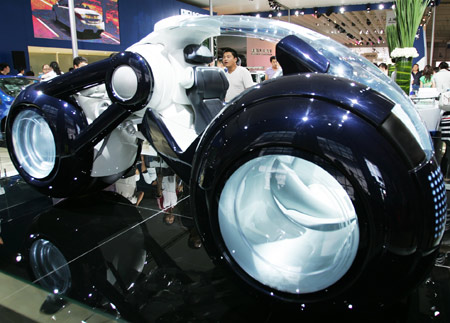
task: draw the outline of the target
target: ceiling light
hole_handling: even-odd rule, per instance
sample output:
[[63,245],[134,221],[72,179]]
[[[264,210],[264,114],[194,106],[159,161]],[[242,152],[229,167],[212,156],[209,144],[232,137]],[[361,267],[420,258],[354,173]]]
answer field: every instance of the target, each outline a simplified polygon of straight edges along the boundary
[[277,1],[273,0],[268,0],[269,6],[272,10],[279,11],[281,8],[281,6]]
[[384,4],[380,4],[378,8],[380,9],[378,10],[383,10],[384,8]]
[[345,11],[345,7],[340,7],[340,9],[339,10],[342,15]]

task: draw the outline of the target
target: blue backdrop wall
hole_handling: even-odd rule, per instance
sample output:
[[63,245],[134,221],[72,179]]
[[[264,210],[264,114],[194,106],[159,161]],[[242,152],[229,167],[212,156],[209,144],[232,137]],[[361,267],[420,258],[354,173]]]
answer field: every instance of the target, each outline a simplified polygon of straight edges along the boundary
[[[156,22],[167,17],[180,14],[181,8],[196,13],[209,14],[208,11],[174,0],[118,0],[119,21],[120,29],[120,45],[112,45],[79,41],[78,46],[79,49],[110,51],[122,51],[148,34],[153,31],[153,27]],[[69,48],[73,47],[70,40],[57,40],[37,38],[34,37],[32,20],[31,5],[31,0],[7,0],[2,2],[2,10],[3,14],[0,23],[1,36],[0,41],[0,62],[7,62],[11,67],[11,74],[15,74],[13,63],[12,51],[24,51],[28,70],[29,67],[28,46],[35,46]]]

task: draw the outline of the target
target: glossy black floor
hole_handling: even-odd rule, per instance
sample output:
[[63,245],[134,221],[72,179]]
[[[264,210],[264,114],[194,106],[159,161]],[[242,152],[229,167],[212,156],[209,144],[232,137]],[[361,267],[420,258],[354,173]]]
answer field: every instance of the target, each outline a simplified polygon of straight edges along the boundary
[[[339,320],[357,322],[450,322],[450,232],[446,232],[441,248],[442,252],[429,278],[403,300],[386,308],[380,308],[373,312],[361,312],[354,308],[338,312],[325,308],[319,311],[300,305],[287,305],[261,298],[249,292],[227,275],[222,268],[215,266],[199,243],[189,209],[189,196],[180,196],[178,205],[174,208],[175,220],[171,225],[166,224],[164,218],[168,216],[158,208],[155,196],[155,187],[147,184],[141,179],[137,184],[137,190],[146,193],[138,207],[118,194],[106,191],[88,196],[60,201],[53,200],[33,190],[18,176],[0,179],[0,184],[4,191],[0,198],[1,237],[4,243],[0,245],[0,271],[34,284],[48,286],[55,282],[64,287],[65,278],[63,272],[37,279],[31,274],[28,247],[37,235],[56,245],[70,264],[71,273],[68,299],[50,296],[40,306],[41,313],[47,314],[49,319],[73,300],[83,303],[89,307],[108,314],[114,319],[133,322],[327,322]],[[39,255],[36,259],[51,269],[59,269],[55,256],[50,252]],[[0,322],[18,322],[17,315],[9,309],[0,308]]]

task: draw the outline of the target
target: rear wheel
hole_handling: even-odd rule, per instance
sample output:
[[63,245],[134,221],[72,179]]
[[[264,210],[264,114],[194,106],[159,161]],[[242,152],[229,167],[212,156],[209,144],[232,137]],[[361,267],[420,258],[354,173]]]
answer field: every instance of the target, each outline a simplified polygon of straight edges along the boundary
[[91,171],[94,161],[92,149],[80,154],[75,152],[74,140],[87,126],[83,116],[77,108],[70,109],[69,106],[57,113],[43,110],[36,106],[24,105],[14,107],[9,114],[6,127],[7,133],[6,141],[11,160],[17,170],[24,180],[44,194],[56,197],[66,197],[89,193],[103,188],[112,183],[119,178],[91,177]]
[[27,173],[34,178],[41,179],[46,177],[51,173],[55,166],[56,156],[56,148],[55,139],[49,125],[41,114],[34,110],[22,110],[15,118],[12,127],[12,140],[16,157],[18,162]]

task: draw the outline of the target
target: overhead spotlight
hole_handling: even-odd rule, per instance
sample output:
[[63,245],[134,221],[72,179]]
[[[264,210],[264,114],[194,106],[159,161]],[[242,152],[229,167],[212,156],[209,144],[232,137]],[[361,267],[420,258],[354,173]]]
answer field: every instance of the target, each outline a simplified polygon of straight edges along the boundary
[[342,15],[345,11],[345,7],[340,7],[339,11]]
[[280,13],[279,11],[277,14],[278,17],[281,17],[282,15],[281,11]]
[[384,4],[381,4],[378,6],[379,10],[383,10],[384,8]]
[[255,17],[260,18],[260,14],[259,13],[255,15],[257,16]]
[[298,16],[299,15],[299,11],[297,9],[295,12],[295,16]]
[[272,14],[271,13],[267,16],[270,18],[272,18]]
[[318,8],[316,7],[312,10],[314,10],[314,14],[317,15],[318,13]]
[[367,4],[366,6],[366,10],[368,13],[371,9],[370,4]]

